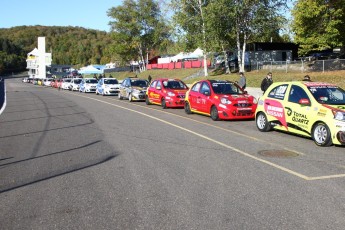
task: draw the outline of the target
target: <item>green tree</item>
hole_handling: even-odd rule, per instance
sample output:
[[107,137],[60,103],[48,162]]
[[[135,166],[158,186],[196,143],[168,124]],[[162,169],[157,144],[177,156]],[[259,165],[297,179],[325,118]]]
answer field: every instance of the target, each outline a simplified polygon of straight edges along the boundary
[[234,0],[234,9],[232,12],[234,13],[233,18],[236,23],[236,37],[238,56],[240,71],[244,71],[245,60],[246,44],[250,41],[258,41],[252,38],[266,37],[267,39],[267,35],[272,38],[272,35],[278,35],[279,33],[280,24],[283,20],[280,9],[286,7],[287,0]]
[[292,13],[293,18],[292,27],[294,34],[294,41],[300,45],[299,54],[303,55],[307,54],[311,51],[318,51],[338,47],[343,47],[345,44],[345,0],[298,0],[294,6]]
[[151,50],[158,48],[169,36],[169,28],[164,21],[165,21],[162,15],[157,1],[153,0],[124,0],[122,5],[108,9],[108,16],[115,19],[108,24],[111,26],[111,34],[114,41],[112,47],[112,51],[116,53],[120,57],[122,62],[127,62],[131,60],[137,60],[145,62],[144,56]]
[[237,46],[239,65],[241,71],[244,71],[244,57],[246,44],[250,41],[258,41],[254,39],[262,40],[266,38],[279,38],[279,30],[284,19],[279,10],[286,6],[287,0],[195,0],[173,0],[176,11],[174,18],[186,35],[186,39],[188,43],[201,46],[206,50],[206,48],[213,49],[221,48],[225,52],[225,47]]

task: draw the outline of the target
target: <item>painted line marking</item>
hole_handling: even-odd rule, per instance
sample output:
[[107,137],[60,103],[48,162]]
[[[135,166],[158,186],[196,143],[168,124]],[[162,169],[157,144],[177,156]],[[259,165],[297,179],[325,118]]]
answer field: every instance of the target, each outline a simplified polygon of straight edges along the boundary
[[[282,166],[276,164],[271,162],[257,157],[243,151],[232,146],[223,143],[211,138],[180,126],[174,124],[159,118],[150,115],[145,113],[128,108],[118,105],[105,101],[82,95],[74,94],[72,95],[75,95],[103,103],[119,108],[133,112],[147,117],[161,122],[182,130],[207,140],[211,142],[215,143],[228,149],[230,149],[245,156],[255,160],[271,166],[275,168],[297,177],[308,181],[319,180],[339,178],[345,177],[345,174],[339,174],[323,176],[314,177],[310,177],[294,171]],[[69,94],[73,94],[72,93],[69,92]],[[170,114],[172,113],[167,113]],[[257,138],[252,138],[255,139]]]

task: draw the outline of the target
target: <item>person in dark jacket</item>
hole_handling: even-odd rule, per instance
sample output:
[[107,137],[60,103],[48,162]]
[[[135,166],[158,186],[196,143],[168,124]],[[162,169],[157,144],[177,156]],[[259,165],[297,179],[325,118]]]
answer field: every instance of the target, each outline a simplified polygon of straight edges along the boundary
[[263,92],[264,94],[265,92],[269,86],[273,83],[272,74],[270,71],[262,81],[261,84],[261,89]]
[[303,79],[303,81],[307,81],[311,82],[311,79],[309,75],[305,75]]

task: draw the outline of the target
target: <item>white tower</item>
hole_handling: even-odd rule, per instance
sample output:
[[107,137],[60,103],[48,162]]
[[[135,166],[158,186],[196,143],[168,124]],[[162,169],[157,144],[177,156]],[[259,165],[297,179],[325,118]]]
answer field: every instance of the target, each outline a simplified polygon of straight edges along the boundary
[[38,72],[38,78],[46,78],[46,60],[45,43],[45,37],[38,37],[38,51],[39,55]]
[[26,59],[28,72],[30,78],[46,78],[46,66],[50,66],[52,61],[52,58],[51,53],[46,53],[45,50],[45,37],[38,37],[38,49],[36,48],[27,55],[27,61]]

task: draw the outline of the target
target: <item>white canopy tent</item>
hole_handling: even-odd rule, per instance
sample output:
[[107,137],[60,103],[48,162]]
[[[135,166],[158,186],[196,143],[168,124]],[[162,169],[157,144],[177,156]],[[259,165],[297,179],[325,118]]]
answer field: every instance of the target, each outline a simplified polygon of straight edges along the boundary
[[81,68],[78,72],[81,74],[102,74],[103,72],[102,70],[98,69],[91,65],[89,65],[89,66]]

